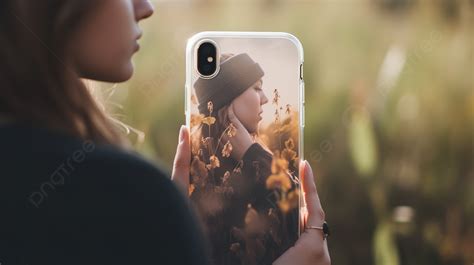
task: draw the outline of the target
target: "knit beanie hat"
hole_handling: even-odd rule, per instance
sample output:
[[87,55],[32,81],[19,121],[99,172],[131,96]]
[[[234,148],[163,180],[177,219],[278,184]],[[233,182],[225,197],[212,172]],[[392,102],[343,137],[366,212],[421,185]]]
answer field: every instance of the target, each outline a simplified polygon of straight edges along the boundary
[[230,103],[247,89],[264,76],[264,72],[260,66],[252,60],[248,54],[242,53],[231,57],[228,59],[220,63],[220,69],[217,75],[211,79],[207,79],[199,78],[194,85],[198,102],[199,113],[209,115],[208,102],[211,101],[213,106],[213,110],[216,111]]

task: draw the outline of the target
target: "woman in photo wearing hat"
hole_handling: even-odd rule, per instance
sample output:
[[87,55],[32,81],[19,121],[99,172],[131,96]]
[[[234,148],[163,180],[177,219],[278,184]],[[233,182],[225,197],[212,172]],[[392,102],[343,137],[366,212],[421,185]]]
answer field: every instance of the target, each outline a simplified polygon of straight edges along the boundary
[[[190,171],[191,149],[188,130],[184,127],[180,130],[178,146],[172,176],[134,152],[110,117],[90,93],[81,78],[114,83],[126,81],[132,77],[134,68],[131,58],[138,50],[137,40],[142,36],[139,23],[153,14],[153,8],[148,0],[85,1],[81,0],[1,0],[0,6],[0,159],[2,163],[0,177],[0,264],[7,264],[195,264],[210,264],[206,241],[188,202],[177,186],[187,189]],[[315,229],[308,229],[298,240],[295,246],[286,251],[276,263],[281,264],[329,264],[329,256],[322,232]],[[320,226],[325,221],[309,164],[302,164],[303,184],[308,204],[308,225]]]

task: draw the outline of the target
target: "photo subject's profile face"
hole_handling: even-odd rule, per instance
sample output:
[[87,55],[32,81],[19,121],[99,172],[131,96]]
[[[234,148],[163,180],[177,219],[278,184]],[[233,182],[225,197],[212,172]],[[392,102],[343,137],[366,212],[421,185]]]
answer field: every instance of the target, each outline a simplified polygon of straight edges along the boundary
[[260,122],[263,118],[262,117],[263,112],[262,105],[268,103],[268,99],[265,92],[263,88],[262,80],[260,80],[255,83],[239,96],[234,100],[232,104],[234,109],[235,114],[245,127],[250,133],[258,133],[258,126]]

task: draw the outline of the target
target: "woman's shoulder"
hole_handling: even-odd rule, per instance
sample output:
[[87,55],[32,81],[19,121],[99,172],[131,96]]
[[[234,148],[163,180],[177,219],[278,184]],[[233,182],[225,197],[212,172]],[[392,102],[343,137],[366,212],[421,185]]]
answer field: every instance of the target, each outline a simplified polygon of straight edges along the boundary
[[158,184],[162,188],[173,188],[167,173],[142,156],[135,152],[110,145],[100,144],[91,141],[83,140],[61,133],[42,128],[20,125],[0,126],[0,160],[9,161],[11,175],[25,175],[29,181],[41,183],[50,182],[60,178],[62,184],[83,182],[94,183],[101,182],[113,185],[127,184],[133,187]]
[[[7,234],[0,241],[11,238],[19,242],[31,242],[26,246],[11,246],[12,250],[25,252],[17,255],[30,255],[37,260],[45,260],[44,264],[52,264],[85,263],[95,260],[105,264],[149,264],[156,261],[165,264],[206,264],[204,239],[195,221],[195,217],[184,196],[172,182],[166,173],[138,154],[108,145],[101,145],[38,128],[9,126],[0,128],[0,159],[8,162],[3,165],[0,180],[0,201],[5,202],[0,208],[5,215],[4,221],[19,229],[5,231],[0,228],[0,234]],[[57,255],[57,249],[65,250],[63,254]],[[52,258],[58,262],[50,262]]]
[[0,178],[0,189],[13,205],[27,201],[30,208],[41,209],[46,206],[89,215],[103,216],[110,215],[143,215],[151,209],[173,211],[171,205],[184,205],[184,197],[173,183],[167,173],[139,154],[110,145],[99,144],[46,129],[23,126],[0,127],[0,160],[9,162],[2,166],[2,178]]

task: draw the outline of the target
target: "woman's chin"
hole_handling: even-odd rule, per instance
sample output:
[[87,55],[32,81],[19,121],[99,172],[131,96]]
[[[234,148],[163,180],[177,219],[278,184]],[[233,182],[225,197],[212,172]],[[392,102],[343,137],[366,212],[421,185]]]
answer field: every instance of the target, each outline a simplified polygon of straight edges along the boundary
[[249,126],[246,128],[247,130],[250,134],[254,134],[258,132],[258,124],[251,126]]
[[118,69],[103,71],[88,71],[90,72],[83,74],[82,72],[80,75],[81,78],[84,78],[102,82],[118,83],[127,81],[132,77],[134,72],[134,68],[133,65],[128,65],[121,68],[122,69]]
[[121,73],[117,73],[117,81],[114,82],[123,82],[127,81],[133,76],[134,72],[134,67],[133,63],[130,62],[129,64],[123,67],[122,71],[119,72]]
[[125,82],[132,78],[132,77],[134,73],[134,68],[133,64],[130,64],[123,67],[123,68],[116,71],[113,75],[109,76],[109,80],[103,80],[106,82],[112,82],[116,83]]

